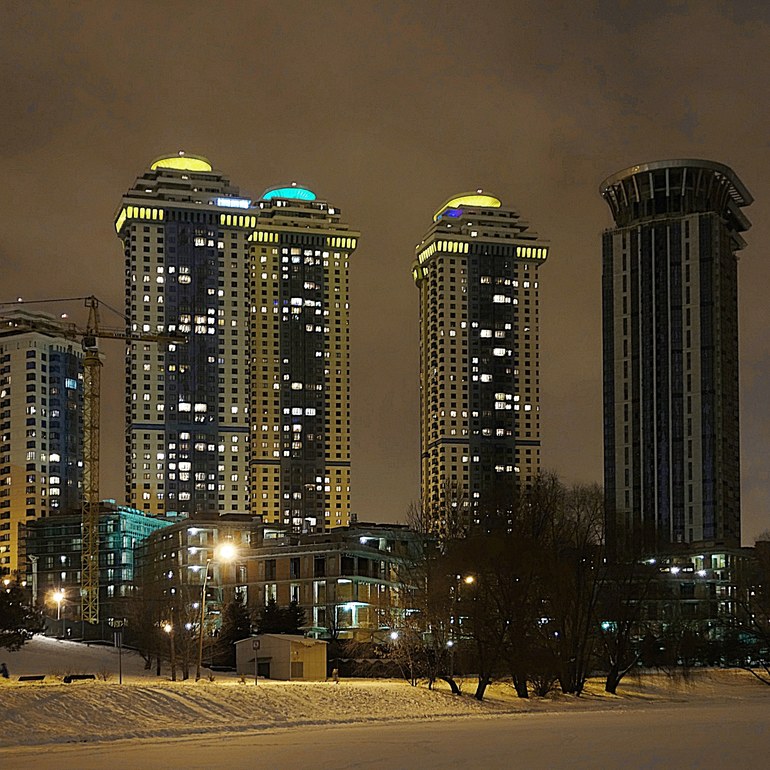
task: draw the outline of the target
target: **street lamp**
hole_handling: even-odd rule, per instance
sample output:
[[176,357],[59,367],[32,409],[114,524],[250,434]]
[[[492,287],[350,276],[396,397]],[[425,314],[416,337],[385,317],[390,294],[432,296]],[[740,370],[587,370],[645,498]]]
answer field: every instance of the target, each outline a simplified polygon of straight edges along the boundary
[[450,638],[446,644],[449,651],[450,659],[450,677],[454,677],[454,667],[455,647],[460,640],[459,628],[460,624],[459,606],[460,596],[460,588],[463,583],[469,586],[475,583],[475,576],[470,574],[465,576],[456,574],[455,579],[456,583],[452,588],[452,603],[453,605],[451,619],[451,633]]
[[202,662],[203,639],[206,605],[206,591],[208,580],[208,573],[209,567],[212,562],[231,562],[237,557],[237,550],[234,544],[230,542],[225,542],[218,546],[215,550],[212,558],[206,558],[204,578],[202,585],[200,608],[200,617],[197,664],[195,682],[199,681]]
[[54,601],[57,605],[57,621],[61,621],[61,606],[63,601],[65,597],[65,592],[62,590],[57,590],[51,595]]
[[169,635],[170,651],[171,680],[176,682],[176,663],[175,652],[174,629],[172,623],[166,622],[162,629]]
[[62,603],[65,597],[65,593],[63,589],[59,589],[53,592],[52,597],[57,606],[57,616],[58,636],[61,638],[63,635],[63,630],[61,626],[61,615]]

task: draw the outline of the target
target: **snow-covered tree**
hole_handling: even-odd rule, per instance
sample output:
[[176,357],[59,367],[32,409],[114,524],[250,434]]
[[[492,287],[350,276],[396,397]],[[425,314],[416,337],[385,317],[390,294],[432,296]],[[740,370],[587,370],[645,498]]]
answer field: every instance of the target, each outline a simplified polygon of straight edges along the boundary
[[42,614],[33,608],[28,601],[25,593],[18,583],[12,583],[4,588],[0,588],[0,648],[5,648],[11,651],[17,650],[36,633],[44,631],[44,622]]

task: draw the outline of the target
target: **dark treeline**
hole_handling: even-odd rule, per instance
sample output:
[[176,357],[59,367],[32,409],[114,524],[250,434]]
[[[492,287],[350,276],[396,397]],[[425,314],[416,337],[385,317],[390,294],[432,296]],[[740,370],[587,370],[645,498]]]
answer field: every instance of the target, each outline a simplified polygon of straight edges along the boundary
[[[558,685],[562,692],[580,695],[590,674],[603,673],[607,692],[614,693],[624,676],[638,666],[654,667],[670,673],[687,673],[694,664],[752,665],[763,642],[758,621],[752,635],[732,617],[723,628],[706,631],[696,621],[659,622],[648,608],[668,590],[654,561],[636,553],[608,560],[604,537],[603,491],[596,485],[565,485],[554,473],[544,473],[527,489],[508,495],[509,503],[499,503],[470,520],[468,504],[461,491],[449,491],[439,523],[415,509],[410,514],[411,524],[426,533],[422,559],[410,565],[403,581],[412,587],[414,611],[399,622],[398,636],[388,647],[388,654],[409,681],[444,679],[457,694],[461,674],[476,677],[475,698],[482,699],[490,682],[503,679],[511,682],[521,698],[545,694]],[[437,527],[440,537],[431,536]]]

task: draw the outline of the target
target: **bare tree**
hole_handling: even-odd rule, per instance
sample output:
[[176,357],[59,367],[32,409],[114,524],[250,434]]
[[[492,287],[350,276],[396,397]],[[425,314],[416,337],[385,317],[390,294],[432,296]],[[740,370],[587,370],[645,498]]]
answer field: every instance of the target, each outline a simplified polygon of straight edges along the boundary
[[542,545],[543,553],[541,578],[545,596],[545,622],[540,625],[542,637],[558,662],[560,687],[566,693],[581,694],[588,675],[597,637],[595,625],[595,607],[606,570],[603,548],[603,492],[598,486],[575,485],[566,487],[549,473],[533,489],[532,506],[540,509],[534,519],[543,525]]
[[605,691],[614,694],[620,682],[639,662],[642,652],[641,641],[648,630],[645,624],[645,605],[650,596],[656,575],[655,566],[638,558],[623,562],[615,562],[609,566],[607,576],[602,586],[596,610],[596,624],[600,631],[601,644],[607,669]]

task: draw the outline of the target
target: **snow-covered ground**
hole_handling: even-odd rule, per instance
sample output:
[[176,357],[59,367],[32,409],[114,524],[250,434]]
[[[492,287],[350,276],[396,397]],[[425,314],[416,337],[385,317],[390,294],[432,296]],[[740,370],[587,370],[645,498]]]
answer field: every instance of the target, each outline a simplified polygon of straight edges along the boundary
[[255,768],[286,770],[454,770],[509,770],[526,769],[613,770],[681,770],[688,768],[760,769],[768,766],[770,703],[752,700],[737,708],[734,703],[666,704],[640,709],[524,714],[412,721],[402,721],[216,734],[173,739],[139,740],[0,749],[0,766],[21,770],[102,770],[113,767],[128,770],[251,770]]
[[[517,699],[511,687],[503,684],[490,688],[488,698],[480,704],[471,697],[474,681],[464,682],[464,697],[452,696],[443,683],[433,691],[394,680],[344,680],[339,684],[265,681],[241,683],[235,675],[216,675],[215,680],[172,682],[145,670],[139,656],[123,653],[124,685],[117,684],[117,650],[37,637],[16,653],[0,653],[11,671],[11,680],[0,680],[0,712],[3,726],[0,742],[0,767],[13,758],[13,767],[44,767],[37,762],[27,765],[24,759],[39,755],[31,746],[83,742],[109,742],[120,754],[139,738],[144,747],[148,738],[162,739],[162,743],[209,746],[224,742],[245,750],[263,735],[285,732],[281,728],[304,728],[288,731],[294,736],[358,723],[351,752],[359,750],[365,724],[374,724],[394,735],[409,733],[408,721],[419,720],[421,725],[431,724],[431,735],[468,733],[466,738],[474,747],[473,725],[492,724],[490,736],[504,723],[537,725],[542,722],[525,721],[531,717],[570,720],[551,724],[561,737],[566,724],[595,724],[587,718],[607,720],[608,729],[621,714],[634,714],[630,723],[652,719],[650,714],[672,709],[671,726],[705,708],[703,719],[715,719],[723,726],[727,717],[740,720],[740,714],[761,714],[755,725],[770,723],[770,690],[743,671],[696,671],[689,682],[673,681],[662,675],[649,675],[622,683],[619,696],[604,695],[600,681],[593,682],[582,698],[560,696],[524,701]],[[112,679],[62,684],[60,677],[68,673],[103,673],[112,672]],[[27,674],[48,674],[45,683],[18,683],[17,676]],[[64,761],[56,767],[92,767],[74,760]],[[199,765],[187,763],[186,767],[211,767],[227,763],[212,760]],[[769,735],[754,727],[754,734],[765,746]],[[277,739],[269,745],[293,745],[293,739]],[[155,767],[160,765],[123,763],[124,767]],[[234,759],[231,767],[247,766]],[[439,726],[449,720],[452,727]]]

